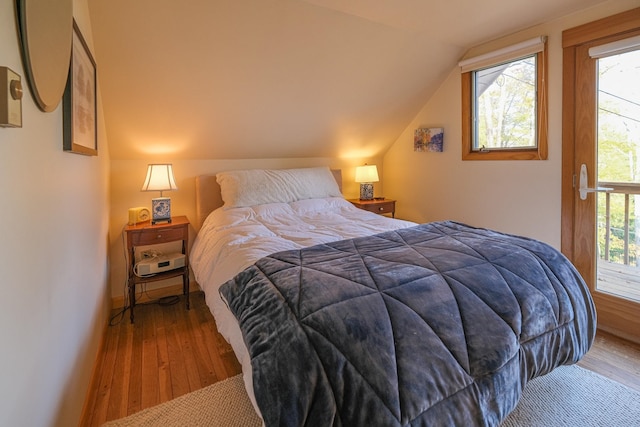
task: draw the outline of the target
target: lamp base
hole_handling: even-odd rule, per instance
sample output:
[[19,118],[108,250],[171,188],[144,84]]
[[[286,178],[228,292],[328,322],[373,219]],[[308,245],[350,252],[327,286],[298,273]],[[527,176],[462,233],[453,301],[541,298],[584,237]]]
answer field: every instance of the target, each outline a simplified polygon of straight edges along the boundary
[[371,183],[361,183],[360,186],[360,200],[372,200],[373,198],[373,184]]
[[152,199],[152,225],[155,225],[156,223],[165,222],[171,223],[171,202],[170,198],[166,197],[161,197]]

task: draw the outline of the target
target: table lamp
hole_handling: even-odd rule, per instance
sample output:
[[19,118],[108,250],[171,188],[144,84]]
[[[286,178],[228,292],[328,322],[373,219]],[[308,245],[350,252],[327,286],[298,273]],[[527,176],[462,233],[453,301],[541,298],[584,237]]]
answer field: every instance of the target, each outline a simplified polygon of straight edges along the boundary
[[160,197],[152,199],[152,225],[161,222],[166,222],[171,223],[171,201],[169,197],[163,197],[162,191],[176,190],[177,188],[172,168],[172,164],[149,164],[145,181],[142,187],[141,191],[160,191]]
[[375,165],[366,165],[356,167],[355,180],[356,182],[360,183],[360,200],[373,200],[373,182],[378,182],[379,180],[377,169]]

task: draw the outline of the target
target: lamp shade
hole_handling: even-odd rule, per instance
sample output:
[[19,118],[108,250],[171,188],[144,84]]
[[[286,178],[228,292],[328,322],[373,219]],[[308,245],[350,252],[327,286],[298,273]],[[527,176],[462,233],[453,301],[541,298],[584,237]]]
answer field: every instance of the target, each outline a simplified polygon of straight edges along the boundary
[[378,182],[379,180],[377,169],[375,165],[365,165],[356,167],[355,178],[355,182],[362,183],[367,183]]
[[172,164],[149,164],[146,177],[143,185],[141,191],[160,191],[160,192],[164,191],[177,190],[177,186],[175,180],[172,168]]

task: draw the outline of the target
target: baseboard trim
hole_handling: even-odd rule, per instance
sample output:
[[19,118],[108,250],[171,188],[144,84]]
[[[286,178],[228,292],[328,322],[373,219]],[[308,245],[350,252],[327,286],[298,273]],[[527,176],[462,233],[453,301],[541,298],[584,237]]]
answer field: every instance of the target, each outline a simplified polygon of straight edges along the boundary
[[82,409],[79,422],[79,425],[87,425],[90,418],[90,412],[94,409],[89,407],[90,403],[95,401],[94,395],[98,392],[99,389],[96,383],[100,381],[100,378],[98,374],[98,369],[106,347],[106,342],[107,330],[109,326],[109,321],[113,308],[112,303],[105,291],[104,299],[105,309],[103,322],[102,333],[99,346],[96,353],[91,376]]
[[611,334],[618,337],[637,344],[640,344],[640,340],[637,335],[632,335],[618,329],[609,327],[605,325],[598,324],[596,328]]

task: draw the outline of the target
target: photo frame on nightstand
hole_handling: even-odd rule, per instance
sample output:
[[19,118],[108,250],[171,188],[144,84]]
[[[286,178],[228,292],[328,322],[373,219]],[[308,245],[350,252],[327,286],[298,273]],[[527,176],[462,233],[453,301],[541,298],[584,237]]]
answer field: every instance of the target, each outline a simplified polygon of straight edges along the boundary
[[171,207],[170,198],[166,197],[161,197],[152,199],[152,224],[158,224],[156,223],[166,222],[171,223]]

